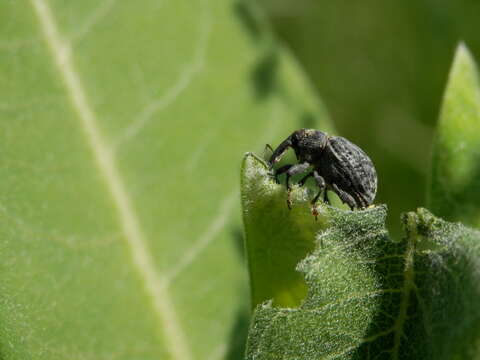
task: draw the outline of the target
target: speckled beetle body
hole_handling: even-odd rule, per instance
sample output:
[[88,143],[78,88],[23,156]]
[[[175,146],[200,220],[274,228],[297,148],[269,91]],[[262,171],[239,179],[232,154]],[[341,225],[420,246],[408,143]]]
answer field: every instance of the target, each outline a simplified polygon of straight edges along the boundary
[[[359,147],[342,137],[330,136],[323,132],[312,129],[301,129],[294,132],[275,149],[269,161],[271,167],[280,160],[287,149],[291,147],[294,151],[298,160],[298,164],[285,165],[275,171],[275,179],[282,173],[286,173],[286,186],[290,190],[289,180],[291,176],[302,173],[307,172],[304,178],[300,180],[299,185],[303,185],[309,177],[314,177],[319,190],[311,204],[316,202],[323,190],[324,194],[324,201],[328,203],[327,189],[336,193],[344,203],[348,204],[352,210],[356,208],[365,208],[371,204],[375,198],[377,187],[377,177],[375,168],[370,158]],[[287,203],[290,209],[290,199]]]

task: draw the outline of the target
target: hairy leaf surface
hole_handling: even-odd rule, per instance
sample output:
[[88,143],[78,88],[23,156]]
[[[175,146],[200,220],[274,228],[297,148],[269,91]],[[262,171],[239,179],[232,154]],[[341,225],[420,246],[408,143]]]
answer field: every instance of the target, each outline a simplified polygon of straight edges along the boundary
[[[478,303],[480,296],[480,233],[458,224],[450,223],[437,218],[424,209],[406,214],[403,219],[406,237],[398,242],[390,238],[385,228],[386,207],[382,205],[352,212],[319,205],[319,232],[312,244],[313,251],[300,262],[297,269],[306,281],[307,294],[297,306],[286,306],[278,302],[278,292],[274,289],[260,299],[272,298],[257,305],[252,320],[247,347],[247,360],[366,359],[405,360],[412,359],[480,359],[480,310]],[[283,252],[287,254],[297,241],[303,241],[304,232],[314,232],[313,226],[305,226],[305,217],[300,222],[296,216],[285,211],[285,189],[273,182],[261,161],[248,154],[244,163],[244,207],[250,275],[253,283],[265,281],[263,271],[270,269],[271,262],[281,264]],[[308,209],[308,191],[296,188],[293,195],[299,212]],[[249,213],[265,203],[269,201],[269,222],[249,217]],[[272,283],[281,283],[286,276],[280,271],[278,275],[272,270],[269,275]],[[288,254],[284,261],[290,272],[294,271]],[[289,232],[285,233],[282,221],[288,221]],[[245,192],[255,188],[255,197]],[[292,292],[296,292],[295,286],[290,286]],[[276,245],[287,249],[275,249]],[[258,234],[272,238],[261,238]]]

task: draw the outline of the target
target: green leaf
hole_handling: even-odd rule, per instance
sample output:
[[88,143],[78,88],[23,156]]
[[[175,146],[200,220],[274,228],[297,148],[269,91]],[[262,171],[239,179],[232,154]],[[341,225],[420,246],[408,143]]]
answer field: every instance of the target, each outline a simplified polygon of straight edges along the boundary
[[307,288],[302,276],[294,270],[298,262],[313,250],[315,233],[328,225],[322,218],[316,222],[310,208],[306,200],[309,194],[307,189],[294,186],[291,196],[293,203],[292,210],[288,209],[286,201],[287,197],[284,185],[276,184],[269,175],[269,167],[253,154],[248,153],[244,158],[241,177],[242,183],[242,200],[246,240],[246,247],[250,277],[251,297],[252,308],[267,300],[272,299],[277,306],[296,306],[305,297]]
[[454,221],[460,221],[473,226],[480,226],[480,91],[478,71],[474,59],[465,45],[461,44],[457,50],[446,88],[434,145],[432,167],[428,198],[429,207],[439,216]]
[[[324,118],[322,109],[290,57],[273,39],[259,12],[246,3],[219,0],[169,1],[74,1],[52,0],[11,1],[0,1],[0,119],[1,148],[0,227],[1,298],[0,303],[0,358],[5,359],[219,359],[236,355],[245,322],[245,279],[239,245],[238,176],[239,155],[249,149],[263,149],[265,142],[277,142],[310,119]],[[264,68],[265,59],[273,59],[273,67]]]
[[[298,269],[305,279],[309,291],[299,306],[284,306],[268,300],[256,307],[251,324],[247,346],[247,359],[263,360],[352,359],[441,359],[480,359],[480,308],[477,303],[480,296],[480,233],[460,225],[446,222],[435,217],[424,209],[406,214],[403,219],[406,236],[400,241],[391,240],[385,227],[386,207],[382,205],[359,211],[348,211],[320,205],[319,227],[326,222],[327,228],[318,233],[312,253],[299,263]],[[260,161],[248,156],[245,161],[244,190],[255,190],[255,195],[244,194],[244,211],[246,219],[247,248],[254,247],[257,255],[249,249],[251,275],[255,279],[259,266],[274,261],[280,269],[282,251],[275,247],[293,248],[300,237],[293,234],[310,231],[311,226],[304,226],[307,221],[314,221],[308,213],[307,190],[294,189],[295,204],[291,214],[286,213],[280,206],[285,199],[285,192],[268,177]],[[270,203],[269,212],[270,222],[260,216],[258,223],[248,212],[263,208],[266,203]],[[280,270],[277,275],[273,270],[269,276],[279,289],[286,270]],[[263,231],[254,227],[265,228],[270,226],[270,241],[255,236]],[[282,218],[288,223],[289,232],[285,233],[285,226],[276,226]],[[266,244],[272,248],[264,248],[261,260],[259,246]],[[284,267],[290,267],[291,262],[287,256]],[[256,240],[264,243],[253,244]],[[286,242],[289,235],[291,243]]]

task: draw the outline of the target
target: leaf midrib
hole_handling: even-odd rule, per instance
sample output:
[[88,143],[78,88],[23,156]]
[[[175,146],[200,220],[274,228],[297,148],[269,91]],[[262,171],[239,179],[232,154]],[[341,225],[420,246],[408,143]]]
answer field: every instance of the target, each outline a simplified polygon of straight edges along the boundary
[[55,18],[46,0],[31,0],[42,33],[46,44],[50,51],[55,66],[64,84],[67,95],[81,125],[94,156],[97,168],[102,176],[113,200],[120,224],[131,252],[133,264],[143,280],[146,291],[151,299],[153,308],[162,329],[167,349],[175,360],[188,360],[192,359],[191,351],[187,343],[184,331],[182,329],[162,275],[157,271],[152,258],[148,249],[146,238],[142,230],[124,182],[116,165],[115,159],[99,129],[97,117],[87,98],[86,93],[78,73],[74,66],[72,46],[68,40],[64,39],[59,31]]
[[408,308],[410,301],[410,296],[415,287],[414,280],[415,276],[414,267],[415,245],[416,229],[416,223],[413,214],[407,214],[407,231],[405,256],[404,277],[404,282],[402,290],[402,294],[398,316],[394,325],[394,345],[392,351],[392,356],[393,360],[399,360],[399,355],[402,335],[404,334],[403,328],[408,316]]

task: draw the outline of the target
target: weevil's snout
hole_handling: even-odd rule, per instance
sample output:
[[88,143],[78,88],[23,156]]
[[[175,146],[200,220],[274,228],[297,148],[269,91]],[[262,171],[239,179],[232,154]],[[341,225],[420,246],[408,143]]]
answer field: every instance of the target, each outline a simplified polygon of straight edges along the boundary
[[288,148],[292,146],[292,140],[290,135],[289,137],[282,142],[273,152],[269,160],[270,167],[271,166],[272,166],[279,161],[280,161],[285,152],[289,149]]
[[269,157],[271,158],[267,161],[267,163],[269,167],[270,171],[273,171],[274,166],[275,162],[275,158],[274,160],[273,157]]
[[273,170],[273,167],[276,162],[274,158],[273,157],[272,155],[267,162],[271,170],[272,168]]

